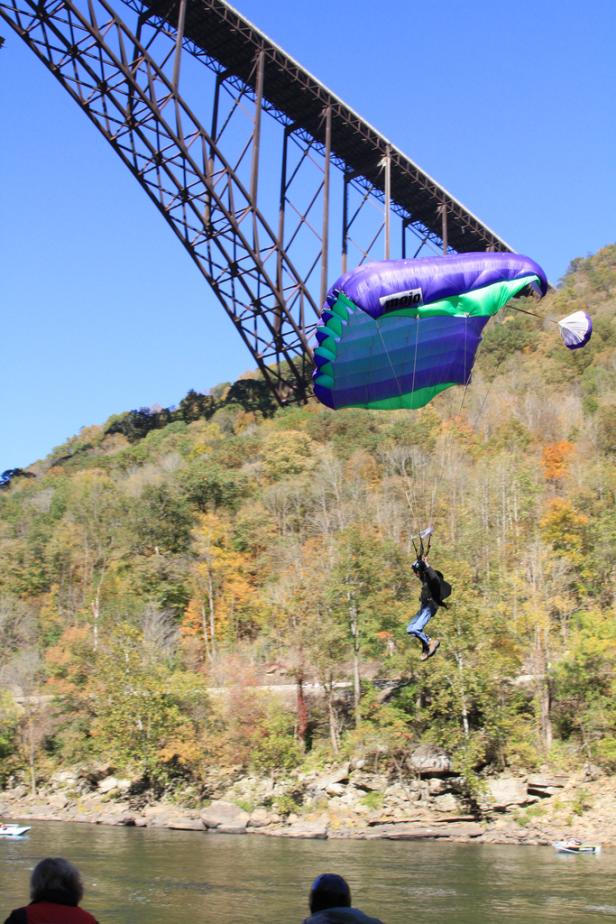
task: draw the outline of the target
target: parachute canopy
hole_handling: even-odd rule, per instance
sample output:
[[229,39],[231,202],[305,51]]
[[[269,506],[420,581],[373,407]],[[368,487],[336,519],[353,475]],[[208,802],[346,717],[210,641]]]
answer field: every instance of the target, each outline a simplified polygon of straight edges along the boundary
[[420,408],[446,388],[469,382],[476,353],[486,321],[512,298],[530,286],[541,298],[549,285],[541,267],[528,257],[509,253],[467,253],[419,259],[392,260],[369,263],[341,276],[329,291],[316,335],[314,389],[317,399],[331,408],[357,407],[377,409]]
[[592,321],[589,315],[583,311],[577,311],[560,320],[558,323],[563,341],[568,348],[572,350],[578,349],[586,345],[590,338],[592,333]]

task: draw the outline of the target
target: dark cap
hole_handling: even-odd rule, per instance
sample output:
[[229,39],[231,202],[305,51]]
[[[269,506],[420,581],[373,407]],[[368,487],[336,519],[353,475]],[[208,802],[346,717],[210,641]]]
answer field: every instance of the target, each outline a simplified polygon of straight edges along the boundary
[[310,890],[309,903],[311,913],[335,907],[351,907],[351,896],[350,889],[344,878],[336,874],[326,873],[318,876],[313,882]]
[[412,570],[417,574],[423,574],[426,570],[426,566],[425,562],[421,559],[417,559],[412,565]]

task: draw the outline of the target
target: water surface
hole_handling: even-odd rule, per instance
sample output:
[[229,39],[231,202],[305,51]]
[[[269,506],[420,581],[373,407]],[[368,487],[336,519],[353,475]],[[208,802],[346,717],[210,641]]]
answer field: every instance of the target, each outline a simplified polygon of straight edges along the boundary
[[0,921],[26,901],[30,871],[44,856],[65,856],[82,870],[86,889],[83,905],[103,924],[230,924],[234,922],[260,924],[299,924],[307,913],[306,897],[310,882],[320,871],[340,872],[351,884],[354,904],[388,924],[435,922],[442,924],[533,924],[556,921],[560,924],[616,920],[616,851],[605,851],[599,856],[558,856],[552,848],[452,844],[439,842],[319,841],[128,828],[33,821],[31,834],[23,841],[0,840]]

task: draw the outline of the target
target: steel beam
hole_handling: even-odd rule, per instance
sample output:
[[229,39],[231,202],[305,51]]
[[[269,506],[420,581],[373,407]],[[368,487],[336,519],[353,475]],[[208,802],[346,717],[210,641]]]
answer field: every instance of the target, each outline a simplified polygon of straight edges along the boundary
[[324,304],[329,283],[328,266],[329,236],[330,178],[331,140],[332,127],[331,118],[331,108],[327,107],[324,114],[325,124],[325,155],[323,189],[323,209],[321,255],[321,272],[320,305]]
[[388,144],[386,154],[383,161],[385,174],[384,183],[384,192],[385,196],[384,207],[385,245],[384,259],[390,259],[390,228],[391,206],[391,150]]

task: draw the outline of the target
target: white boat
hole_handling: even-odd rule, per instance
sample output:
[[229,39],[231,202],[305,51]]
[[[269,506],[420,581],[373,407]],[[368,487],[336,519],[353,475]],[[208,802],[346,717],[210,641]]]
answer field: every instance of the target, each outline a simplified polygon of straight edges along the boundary
[[20,837],[30,830],[30,826],[24,826],[17,824],[0,824],[0,838],[13,838]]
[[602,848],[598,845],[586,844],[576,840],[565,841],[555,842],[553,845],[558,852],[572,854],[599,854]]

